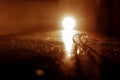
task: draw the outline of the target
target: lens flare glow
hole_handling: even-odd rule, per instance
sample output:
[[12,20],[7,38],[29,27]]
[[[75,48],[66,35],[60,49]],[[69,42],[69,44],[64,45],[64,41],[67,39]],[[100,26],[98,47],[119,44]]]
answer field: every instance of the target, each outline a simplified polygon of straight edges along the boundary
[[73,36],[76,32],[73,30],[63,30],[62,32],[62,36],[64,44],[65,44],[66,52],[67,57],[70,57],[71,55],[72,48],[73,44],[73,39],[72,41]]
[[75,22],[74,18],[70,17],[65,17],[63,21],[62,22],[63,27],[68,30],[68,29],[72,29],[71,30],[75,27]]
[[76,24],[76,23],[73,17],[68,16],[64,18],[62,22],[62,24],[64,28],[63,32],[62,30],[62,35],[63,41],[65,45],[66,53],[66,57],[69,58],[71,57],[71,53],[73,44],[73,40],[72,39],[75,33],[76,33],[74,29],[74,28]]

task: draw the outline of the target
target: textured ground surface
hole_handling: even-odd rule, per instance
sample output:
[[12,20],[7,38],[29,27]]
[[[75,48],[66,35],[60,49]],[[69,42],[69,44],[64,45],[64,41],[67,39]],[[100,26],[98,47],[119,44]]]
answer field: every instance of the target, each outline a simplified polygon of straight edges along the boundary
[[[37,33],[23,34],[19,35],[19,34],[14,35],[10,35],[0,36],[0,78],[4,80],[8,78],[10,79],[25,80],[25,79],[30,80],[81,80],[79,79],[86,80],[118,80],[120,79],[119,75],[120,71],[120,44],[119,39],[115,38],[109,38],[101,36],[90,34],[89,33],[90,37],[85,47],[85,51],[81,52],[76,56],[75,46],[73,46],[73,57],[72,57],[68,60],[65,59],[65,48],[64,44],[62,40],[62,37],[59,31],[58,31],[53,32]],[[77,48],[81,49],[81,46]]]

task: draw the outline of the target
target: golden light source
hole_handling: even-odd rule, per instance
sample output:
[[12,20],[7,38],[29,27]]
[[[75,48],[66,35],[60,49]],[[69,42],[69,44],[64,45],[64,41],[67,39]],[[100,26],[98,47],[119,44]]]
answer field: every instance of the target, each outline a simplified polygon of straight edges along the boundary
[[62,30],[62,35],[63,41],[65,45],[66,51],[66,55],[67,57],[71,57],[71,52],[73,44],[72,38],[76,32],[74,29],[76,23],[75,22],[74,18],[73,18],[69,16],[68,18],[68,16],[64,18],[62,22],[62,24],[64,28],[63,32]]
[[65,17],[62,22],[63,27],[68,30],[69,29],[73,29],[74,28],[76,23],[75,22],[74,18],[73,18],[69,16],[67,17]]

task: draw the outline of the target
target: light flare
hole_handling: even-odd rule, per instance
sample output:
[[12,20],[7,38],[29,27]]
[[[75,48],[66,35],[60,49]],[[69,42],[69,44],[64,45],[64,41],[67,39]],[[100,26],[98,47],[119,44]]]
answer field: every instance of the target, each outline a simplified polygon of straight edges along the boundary
[[77,49],[77,54],[81,53],[80,52],[80,49]]
[[76,32],[77,31],[71,30],[63,30],[62,33],[63,43],[64,41],[66,52],[66,54],[69,58],[71,55],[71,53],[73,44],[73,40],[72,39],[74,35]]
[[74,29],[74,28],[76,24],[76,23],[73,17],[69,16],[68,16],[64,18],[62,22],[62,24],[64,28],[63,32],[62,30],[62,35],[63,41],[65,45],[66,53],[66,55],[69,59],[71,57],[71,53],[73,44],[73,40],[72,39],[75,33],[76,33]]
[[68,16],[64,18],[62,22],[62,24],[64,28],[64,29],[68,30],[72,30],[75,26],[76,25],[75,22],[74,18],[73,18],[69,16]]

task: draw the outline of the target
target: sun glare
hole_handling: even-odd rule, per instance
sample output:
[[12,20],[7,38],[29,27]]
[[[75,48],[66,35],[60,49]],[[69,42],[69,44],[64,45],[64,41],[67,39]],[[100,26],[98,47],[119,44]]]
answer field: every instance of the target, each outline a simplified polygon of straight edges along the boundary
[[65,17],[62,22],[62,24],[64,28],[63,32],[62,30],[62,35],[63,41],[65,45],[66,51],[66,55],[67,57],[71,57],[71,54],[73,43],[72,39],[75,33],[76,33],[74,29],[75,25],[75,21],[74,18],[70,17]]
[[69,29],[73,29],[75,26],[75,22],[74,18],[70,17],[65,17],[62,22],[63,27],[68,30]]

